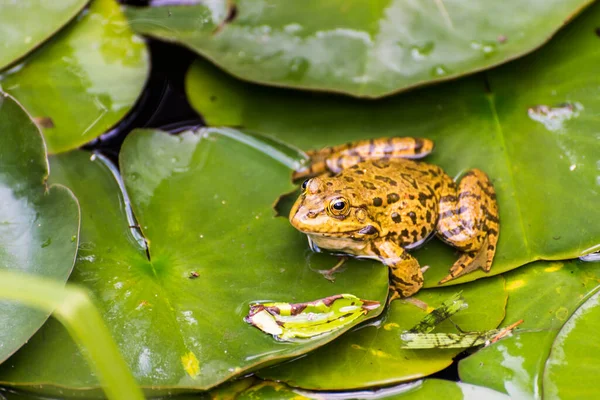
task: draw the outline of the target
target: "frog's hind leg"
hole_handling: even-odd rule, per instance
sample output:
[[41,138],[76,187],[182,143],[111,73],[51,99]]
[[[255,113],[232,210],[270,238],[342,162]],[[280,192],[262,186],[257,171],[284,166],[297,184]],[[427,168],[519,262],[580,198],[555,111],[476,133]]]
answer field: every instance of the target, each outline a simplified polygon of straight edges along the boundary
[[292,179],[295,181],[319,175],[326,172],[338,173],[342,170],[350,167],[360,162],[368,160],[377,160],[387,158],[391,159],[395,158],[418,159],[422,158],[429,154],[433,149],[434,145],[432,141],[427,139],[407,137],[393,137],[386,138],[363,140],[352,142],[337,146],[329,147],[319,150],[308,151],[307,154],[310,157],[311,163],[307,168],[294,172]]
[[469,171],[463,176],[458,185],[449,178],[445,179],[442,187],[439,205],[439,217],[436,230],[437,235],[445,242],[464,252],[451,268],[449,275],[440,281],[441,284],[480,268],[487,272],[490,270],[495,252],[499,233],[499,219],[495,191],[487,175],[480,170],[474,169]]

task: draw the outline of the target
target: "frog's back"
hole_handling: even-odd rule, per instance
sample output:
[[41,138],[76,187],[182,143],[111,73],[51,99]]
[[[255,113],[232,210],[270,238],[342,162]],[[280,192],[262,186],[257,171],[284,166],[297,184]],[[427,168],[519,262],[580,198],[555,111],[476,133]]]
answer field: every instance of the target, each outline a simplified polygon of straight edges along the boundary
[[396,160],[386,160],[366,161],[358,164],[340,173],[338,178],[353,185],[356,189],[353,197],[352,202],[362,201],[367,208],[370,214],[381,226],[383,235],[396,242],[403,247],[410,248],[418,246],[434,231],[438,216],[439,190],[446,175],[441,168],[430,164],[408,160],[400,159]]

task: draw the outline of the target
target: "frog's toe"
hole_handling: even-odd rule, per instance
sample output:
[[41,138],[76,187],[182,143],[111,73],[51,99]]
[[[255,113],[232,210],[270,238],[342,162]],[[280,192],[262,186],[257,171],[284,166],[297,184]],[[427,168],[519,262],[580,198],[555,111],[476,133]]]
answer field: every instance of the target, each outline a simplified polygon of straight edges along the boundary
[[450,273],[439,282],[440,285],[481,268],[486,272],[489,272],[491,266],[491,262],[488,263],[487,252],[487,240],[479,251],[463,253],[450,269]]

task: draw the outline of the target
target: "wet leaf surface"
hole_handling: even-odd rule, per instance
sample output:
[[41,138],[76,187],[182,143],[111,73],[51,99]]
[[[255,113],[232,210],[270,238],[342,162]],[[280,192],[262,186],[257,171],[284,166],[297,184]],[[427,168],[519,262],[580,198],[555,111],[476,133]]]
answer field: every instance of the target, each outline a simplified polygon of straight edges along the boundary
[[30,57],[21,65],[10,73],[0,77],[0,87],[17,98],[38,122],[42,129],[50,153],[57,153],[76,148],[104,133],[128,113],[138,98],[144,86],[149,69],[147,49],[141,38],[132,33],[115,0],[94,0],[84,16],[55,37],[52,41]]
[[[600,102],[596,88],[600,82],[595,66],[600,62],[600,38],[595,34],[600,5],[595,5],[560,33],[546,46],[534,54],[482,75],[378,101],[367,102],[331,96],[292,93],[286,90],[265,88],[233,80],[205,62],[198,61],[187,75],[187,90],[192,104],[211,125],[241,126],[245,129],[273,136],[305,150],[359,139],[390,136],[411,136],[432,138],[437,144],[433,154],[424,160],[440,165],[452,176],[457,177],[470,168],[480,168],[491,177],[498,196],[501,226],[499,243],[491,274],[497,274],[539,259],[569,259],[596,250],[600,242],[600,210],[597,206],[599,165],[597,123]],[[435,286],[457,257],[452,249],[435,240],[427,243],[416,255],[422,265],[432,266],[425,276],[425,286]],[[485,276],[484,272],[476,271],[450,283],[460,283]]]
[[514,398],[541,398],[544,369],[555,338],[562,326],[573,313],[600,285],[600,263],[568,262],[538,262],[505,275],[509,298],[505,319],[502,325],[506,326],[520,319],[525,320],[513,336],[502,340],[461,361],[459,365],[459,373],[462,381],[491,388],[508,394]]
[[[292,386],[318,390],[341,390],[394,384],[429,375],[446,367],[452,363],[452,358],[462,351],[454,349],[411,350],[403,349],[400,335],[414,326],[429,312],[456,293],[457,287],[419,291],[413,299],[428,307],[425,311],[415,303],[404,300],[396,300],[391,303],[391,308],[378,320],[359,327],[331,343],[295,361],[275,366],[259,371],[258,375],[264,378],[285,382]],[[502,276],[460,286],[464,298],[469,307],[454,315],[452,319],[463,331],[481,331],[495,328],[503,319],[507,297]],[[450,321],[444,321],[433,332],[458,332]]]
[[231,5],[224,0],[208,3],[179,6],[145,7],[129,7],[126,12],[133,29],[140,33],[187,46],[239,78],[271,85],[339,92],[364,97],[378,97],[427,83],[444,80],[491,67],[529,52],[542,44],[558,29],[591,1],[579,0],[540,0],[524,2],[515,0],[501,2],[477,1],[439,1],[419,2],[407,0],[392,0],[375,2],[335,0],[324,3],[315,0],[282,4],[272,0],[243,0]]
[[[237,132],[238,139],[214,131],[203,134],[187,133],[177,137],[156,131],[137,131],[128,137],[121,154],[121,170],[140,226],[149,243],[150,261],[131,232],[117,183],[100,157],[91,162],[89,153],[74,152],[52,157],[52,180],[69,185],[79,197],[83,212],[81,244],[72,281],[84,284],[95,294],[98,306],[139,383],[155,395],[176,392],[180,389],[207,389],[233,376],[265,363],[298,355],[332,340],[348,328],[309,341],[279,342],[243,321],[251,303],[257,301],[303,302],[341,293],[349,293],[384,303],[387,295],[387,270],[383,265],[351,262],[346,273],[332,284],[316,271],[334,265],[336,258],[310,254],[304,238],[282,218],[274,218],[272,203],[280,193],[290,189],[290,170],[264,153],[243,143],[246,138]],[[66,391],[95,389],[98,384],[66,333],[58,324],[48,324],[23,350],[0,370],[0,380],[19,387],[55,395]],[[378,316],[379,308],[368,316]]]
[[0,71],[12,64],[42,44],[76,16],[88,2],[87,0],[64,0],[56,2],[49,2],[41,0],[20,0],[16,1],[1,1],[0,6],[0,53]]
[[592,297],[579,307],[562,328],[553,343],[550,355],[547,361],[543,379],[543,397],[550,399],[574,399],[595,398],[600,395],[600,390],[597,384],[598,375],[600,368],[598,361],[600,354],[600,348],[597,338],[597,334],[600,328],[600,293],[596,293]]
[[[46,186],[48,167],[42,136],[31,119],[15,100],[0,93],[0,270],[13,270],[66,282],[74,264],[79,228],[79,209],[77,201],[69,190],[61,186]],[[4,361],[30,338],[48,318],[48,314],[8,301],[0,301],[0,362]]]

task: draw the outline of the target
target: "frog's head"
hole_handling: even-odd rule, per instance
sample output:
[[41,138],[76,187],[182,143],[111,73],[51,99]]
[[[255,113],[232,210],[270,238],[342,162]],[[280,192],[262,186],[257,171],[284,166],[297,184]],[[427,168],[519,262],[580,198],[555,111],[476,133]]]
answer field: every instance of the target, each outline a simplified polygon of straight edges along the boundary
[[289,218],[292,225],[297,229],[313,238],[348,239],[363,241],[370,240],[378,236],[380,232],[379,224],[372,219],[363,203],[357,204],[361,199],[352,195],[352,193],[340,191],[338,182],[335,178],[321,178],[317,177],[305,181],[302,185],[302,193],[296,201],[291,210]]

